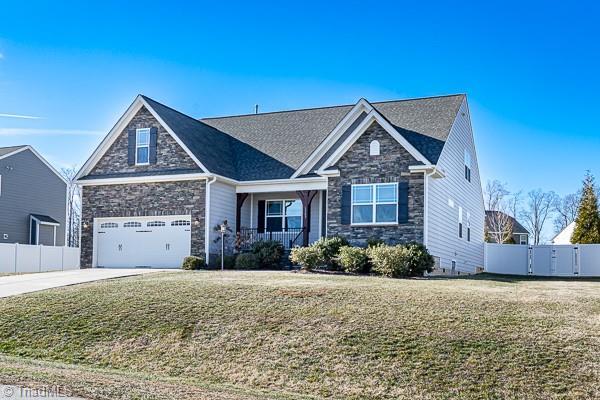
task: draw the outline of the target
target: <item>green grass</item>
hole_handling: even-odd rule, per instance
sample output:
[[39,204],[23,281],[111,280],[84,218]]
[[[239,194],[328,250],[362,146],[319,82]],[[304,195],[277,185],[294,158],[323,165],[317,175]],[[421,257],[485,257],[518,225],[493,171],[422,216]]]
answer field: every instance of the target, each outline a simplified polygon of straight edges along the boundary
[[600,397],[600,281],[522,279],[485,276],[460,279],[422,279],[402,280],[278,272],[186,272],[153,274],[94,283],[0,299],[0,382],[31,385],[49,383],[66,385],[77,394],[88,398],[261,399],[267,398],[404,399],[589,398]]

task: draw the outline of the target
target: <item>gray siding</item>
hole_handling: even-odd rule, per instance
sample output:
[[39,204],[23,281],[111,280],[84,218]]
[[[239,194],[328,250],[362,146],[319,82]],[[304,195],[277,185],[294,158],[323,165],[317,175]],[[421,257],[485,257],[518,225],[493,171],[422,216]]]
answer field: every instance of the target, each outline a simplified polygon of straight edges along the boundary
[[208,225],[209,231],[209,243],[210,247],[209,254],[220,254],[220,243],[214,243],[214,241],[220,234],[214,231],[214,227],[226,220],[234,236],[236,228],[235,224],[236,210],[236,187],[219,181],[216,181],[210,184],[209,194],[210,198],[210,205]]
[[[33,153],[29,150],[25,150],[19,153],[0,160],[1,189],[0,200],[0,243],[14,243],[29,244],[29,214],[36,214],[47,215],[58,221],[60,225],[57,229],[57,237],[56,244],[61,247],[65,242],[66,206],[66,184]],[[4,239],[6,233],[8,238]]]
[[[54,242],[54,228],[53,226],[45,225],[40,225],[39,228],[39,244],[47,246],[52,246]],[[58,237],[57,240],[58,242]]]
[[[427,235],[426,244],[432,255],[439,257],[441,268],[450,268],[452,260],[456,261],[458,270],[466,272],[475,272],[477,267],[483,267],[484,235],[484,210],[482,192],[475,146],[467,103],[464,101],[459,111],[437,165],[445,173],[445,177],[440,179],[429,178],[428,193],[428,200]],[[472,160],[471,183],[464,178],[464,153],[465,149],[469,150]],[[463,210],[463,237],[459,239],[458,232],[459,206]],[[467,213],[470,213],[471,229],[471,242],[467,241]],[[449,199],[454,203],[454,207],[449,206]]]

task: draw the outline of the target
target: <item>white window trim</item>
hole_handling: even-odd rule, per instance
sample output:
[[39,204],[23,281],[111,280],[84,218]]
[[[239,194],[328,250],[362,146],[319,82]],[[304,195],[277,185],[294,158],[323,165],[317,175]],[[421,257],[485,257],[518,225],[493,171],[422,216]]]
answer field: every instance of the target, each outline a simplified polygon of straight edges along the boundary
[[[265,232],[279,233],[290,232],[285,230],[285,218],[288,216],[285,212],[285,201],[298,201],[302,205],[301,199],[297,198],[289,198],[285,199],[271,199],[265,200],[265,213],[264,228]],[[267,220],[269,217],[272,218],[281,217],[282,221],[282,231],[267,231]],[[268,202],[282,202],[282,216],[274,215],[269,216],[267,212],[268,210]],[[302,207],[299,216],[301,220],[300,228],[291,228],[294,229],[304,229],[303,206]],[[298,217],[298,215],[289,215],[291,217]]]
[[[139,128],[137,129],[136,130],[136,136],[135,157],[135,165],[139,165],[141,166],[150,164],[150,128]],[[141,148],[147,148],[148,150],[148,161],[144,163],[142,163],[138,162],[138,149],[140,149]],[[148,134],[148,143],[145,145],[140,145],[139,142],[139,134],[142,132],[147,132]]]
[[[387,183],[381,182],[383,183],[359,184],[352,184],[351,187],[351,226],[389,226],[398,225],[398,200],[399,202],[398,182],[391,182]],[[368,222],[354,223],[354,192],[353,188],[360,186],[372,186],[372,203],[360,203],[356,205],[371,205],[373,209],[372,218],[372,222]],[[394,185],[396,194],[396,202],[376,202],[376,185]],[[396,206],[395,211],[395,222],[376,222],[376,205],[390,205],[392,204]]]

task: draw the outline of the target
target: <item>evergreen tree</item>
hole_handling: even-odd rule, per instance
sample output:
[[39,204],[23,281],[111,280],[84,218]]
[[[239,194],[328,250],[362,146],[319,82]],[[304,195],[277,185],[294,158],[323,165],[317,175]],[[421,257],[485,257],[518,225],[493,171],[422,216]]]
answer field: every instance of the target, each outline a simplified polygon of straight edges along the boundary
[[580,203],[578,209],[577,217],[575,221],[576,225],[570,242],[577,244],[587,244],[600,243],[600,214],[598,206],[598,199],[595,188],[594,179],[589,170],[585,178]]

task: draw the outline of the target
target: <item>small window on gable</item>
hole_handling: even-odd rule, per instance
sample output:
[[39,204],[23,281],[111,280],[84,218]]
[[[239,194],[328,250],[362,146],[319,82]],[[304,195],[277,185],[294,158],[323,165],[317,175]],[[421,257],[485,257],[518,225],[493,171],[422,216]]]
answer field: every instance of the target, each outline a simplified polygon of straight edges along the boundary
[[141,223],[139,222],[125,222],[123,225],[123,227],[128,228],[136,228],[141,227]]
[[136,165],[144,165],[149,164],[149,157],[150,135],[150,128],[145,128],[141,129],[136,129],[136,152],[135,154],[136,158]]
[[465,149],[464,157],[465,179],[470,182],[471,182],[471,167],[472,169],[471,162],[471,155],[469,151]]
[[379,141],[375,140],[372,140],[370,144],[370,156],[376,156],[380,155],[380,145]]

